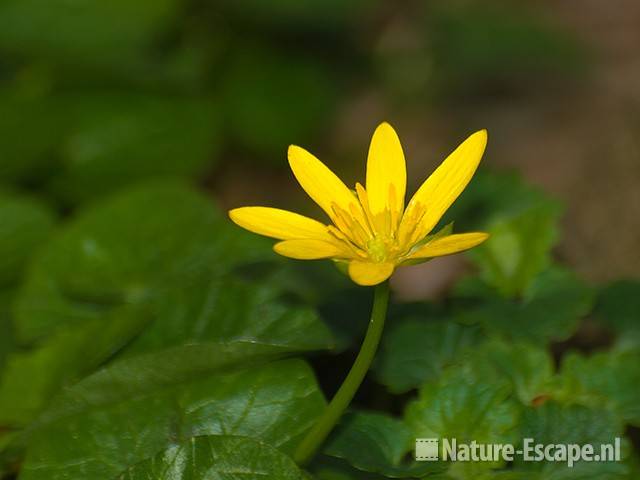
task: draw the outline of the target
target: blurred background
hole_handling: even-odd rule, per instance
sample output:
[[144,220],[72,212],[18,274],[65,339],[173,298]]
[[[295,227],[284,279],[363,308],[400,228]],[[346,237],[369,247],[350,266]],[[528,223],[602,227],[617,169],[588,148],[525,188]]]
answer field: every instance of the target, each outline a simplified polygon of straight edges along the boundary
[[[287,146],[296,143],[314,153],[350,185],[364,179],[368,145],[375,127],[385,119],[395,127],[406,150],[410,194],[468,134],[487,127],[490,142],[479,172],[441,223],[456,220],[455,231],[487,230],[491,239],[471,252],[400,270],[393,278],[394,300],[377,362],[355,400],[356,407],[398,416],[416,401],[417,389],[435,388],[447,402],[449,377],[468,401],[451,418],[474,418],[462,426],[476,429],[476,398],[488,391],[515,412],[526,412],[534,428],[550,428],[549,438],[579,442],[625,434],[636,453],[640,452],[640,282],[620,280],[640,273],[640,2],[629,0],[500,1],[309,0],[0,0],[0,478],[32,480],[120,478],[122,472],[170,445],[162,426],[167,418],[153,402],[136,404],[138,387],[148,385],[133,373],[122,380],[123,409],[110,409],[113,387],[90,383],[103,372],[151,354],[149,374],[175,371],[175,392],[201,400],[191,375],[214,370],[205,381],[219,381],[208,356],[187,355],[190,346],[207,348],[229,362],[252,357],[243,343],[274,346],[277,355],[310,352],[306,379],[318,402],[284,406],[279,415],[303,433],[299,418],[313,419],[353,361],[367,322],[371,291],[354,286],[327,262],[296,262],[273,255],[271,241],[246,233],[227,220],[224,208],[265,204],[325,218],[292,178],[286,158]],[[57,417],[67,407],[63,393],[76,384],[107,405],[102,409]],[[257,384],[296,388],[298,377],[276,367],[274,378],[248,377],[238,401]],[[199,416],[183,435],[220,434],[207,415]],[[380,450],[360,446],[336,457],[362,466],[358,454]],[[163,406],[164,380],[149,385],[148,397]],[[522,427],[514,415],[491,442],[502,443],[511,428]],[[504,382],[515,385],[510,398],[485,388],[501,388]],[[217,389],[203,388],[202,398],[219,401]],[[132,432],[149,432],[146,451]],[[544,464],[539,467],[554,478],[567,477]],[[439,410],[421,399],[423,414]],[[251,375],[271,369],[266,359]],[[412,437],[429,437],[419,424]],[[246,416],[271,421],[277,414]],[[605,478],[639,478],[637,464],[627,477]],[[263,395],[284,395],[279,387]]]
[[[226,207],[255,204],[297,208],[301,213],[316,214],[288,170],[285,151],[292,142],[311,150],[349,183],[363,179],[369,139],[376,125],[384,119],[394,124],[404,145],[412,188],[416,188],[432,170],[468,133],[487,127],[491,138],[482,169],[515,172],[563,202],[562,235],[555,253],[590,281],[606,281],[640,271],[640,134],[640,5],[632,0],[600,1],[434,1],[244,0],[112,0],[108,2],[81,0],[3,0],[0,6],[0,185],[34,191],[64,213],[73,212],[78,205],[144,178],[164,175],[193,177]],[[461,258],[435,260],[427,269],[409,269],[394,281],[406,298],[432,297],[464,269]]]

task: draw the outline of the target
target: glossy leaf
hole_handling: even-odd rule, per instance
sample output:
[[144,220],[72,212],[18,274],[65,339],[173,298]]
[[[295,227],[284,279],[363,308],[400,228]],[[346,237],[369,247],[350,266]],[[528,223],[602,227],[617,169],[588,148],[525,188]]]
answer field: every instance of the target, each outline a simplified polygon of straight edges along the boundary
[[[325,405],[308,365],[300,361],[291,360],[224,374],[203,374],[197,379],[175,377],[168,383],[162,381],[162,372],[155,370],[152,374],[159,382],[149,381],[149,373],[144,370],[138,371],[134,363],[130,370],[126,363],[117,368],[129,371],[115,391],[101,390],[103,383],[89,378],[86,390],[82,382],[65,394],[73,399],[75,392],[90,395],[82,407],[57,418],[39,429],[32,438],[21,475],[24,480],[55,479],[76,480],[90,478],[94,480],[111,479],[169,446],[194,436],[209,435],[239,435],[262,441],[289,453]],[[175,363],[189,360],[175,357]],[[108,372],[95,375],[110,376]]]
[[158,313],[156,319],[144,333],[138,337],[128,349],[127,353],[145,352],[182,344],[196,344],[206,342],[229,343],[242,342],[269,345],[284,351],[306,351],[327,349],[333,346],[332,335],[314,310],[283,299],[282,290],[277,284],[262,283],[255,284],[227,275],[222,277],[204,278],[194,285],[183,288],[177,285],[158,300],[155,309]]
[[183,443],[171,446],[164,451],[145,461],[132,467],[125,473],[119,476],[117,480],[209,480],[214,479],[237,480],[260,480],[266,477],[275,480],[304,480],[305,477],[292,460],[281,452],[265,444],[249,438],[224,435],[194,437]]
[[122,192],[85,209],[50,241],[35,260],[28,274],[26,283],[18,294],[15,311],[16,335],[23,342],[33,341],[63,327],[82,324],[90,319],[100,318],[113,308],[129,304],[152,304],[177,285],[186,288],[205,273],[215,276],[228,272],[233,266],[261,258],[271,253],[260,240],[244,234],[220,214],[209,199],[178,182],[152,182]]

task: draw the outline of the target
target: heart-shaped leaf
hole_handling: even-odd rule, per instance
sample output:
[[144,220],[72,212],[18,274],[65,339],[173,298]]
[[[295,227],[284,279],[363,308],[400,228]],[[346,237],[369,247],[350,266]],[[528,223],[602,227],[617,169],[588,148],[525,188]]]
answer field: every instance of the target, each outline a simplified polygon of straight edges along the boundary
[[[133,358],[116,368],[128,374],[118,376],[115,384],[109,383],[110,371],[96,373],[105,381],[97,381],[90,377],[64,394],[75,403],[75,407],[44,424],[33,433],[21,475],[24,480],[77,480],[90,478],[94,480],[110,480],[128,469],[174,444],[200,435],[240,435],[262,441],[289,453],[324,407],[324,401],[309,367],[303,361],[289,360],[222,374],[204,374],[195,379],[180,375],[170,375],[169,382],[151,361],[137,366]],[[177,364],[191,361],[193,357],[170,357]]]

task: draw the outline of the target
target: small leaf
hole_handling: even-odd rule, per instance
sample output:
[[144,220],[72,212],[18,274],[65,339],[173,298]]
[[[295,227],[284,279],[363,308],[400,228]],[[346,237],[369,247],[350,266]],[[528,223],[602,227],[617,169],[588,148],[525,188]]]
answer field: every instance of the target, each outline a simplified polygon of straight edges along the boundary
[[640,426],[640,372],[637,367],[640,363],[640,351],[635,350],[616,351],[597,353],[589,357],[576,354],[570,354],[563,360],[561,372],[561,382],[563,389],[563,398],[568,401],[578,401],[584,404],[607,408],[615,412],[626,422],[635,426]]
[[391,322],[388,330],[383,337],[381,347],[374,366],[374,372],[377,380],[388,387],[392,393],[402,393],[438,378],[444,367],[455,362],[466,349],[480,341],[481,333],[477,327],[464,325],[442,318],[416,318],[410,317],[397,322]]
[[487,225],[487,230],[490,235],[489,239],[478,247],[470,251],[470,257],[479,267],[481,277],[505,296],[512,297],[525,291],[532,283],[537,275],[550,265],[550,251],[558,238],[557,225],[560,211],[557,205],[550,203],[536,206],[514,217],[496,219]]
[[[459,443],[469,443],[473,440],[479,443],[508,443],[514,440],[520,407],[511,397],[511,387],[508,381],[499,379],[488,382],[468,365],[461,365],[449,368],[437,381],[427,382],[420,390],[418,400],[411,402],[406,409],[405,418],[415,438],[456,438]],[[455,478],[476,475],[489,468],[501,466],[500,462],[458,462],[451,465],[449,472]]]
[[356,468],[368,472],[377,473],[392,478],[420,477],[445,469],[440,463],[433,463],[403,462],[414,448],[415,440],[406,424],[402,421],[380,413],[356,412],[347,415],[341,420],[340,424],[329,440],[324,452],[327,455],[343,459]]
[[593,301],[593,292],[585,283],[569,272],[556,267],[538,275],[520,299],[505,299],[477,279],[466,279],[457,286],[456,295],[462,304],[454,317],[461,323],[482,325],[487,334],[497,335],[505,338],[530,342],[543,343],[550,340],[561,341],[570,337],[576,330],[580,321],[591,309]]
[[492,339],[470,353],[463,361],[467,365],[476,371],[478,377],[490,382],[500,382],[508,379],[515,395],[523,405],[528,406],[535,405],[537,401],[542,401],[555,391],[555,376],[553,359],[550,353],[545,349],[521,342],[509,343]]
[[304,475],[290,458],[272,447],[249,438],[225,435],[194,437],[182,443],[172,446],[150,458],[128,469],[126,473],[118,476],[118,480],[206,480],[221,478],[228,480],[262,480],[266,478],[274,480],[305,480]]

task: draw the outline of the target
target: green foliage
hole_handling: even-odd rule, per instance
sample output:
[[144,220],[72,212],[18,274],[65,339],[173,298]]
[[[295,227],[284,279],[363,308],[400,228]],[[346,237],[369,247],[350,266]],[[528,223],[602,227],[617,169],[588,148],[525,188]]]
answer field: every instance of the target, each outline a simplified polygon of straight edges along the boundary
[[479,342],[481,335],[479,328],[460,324],[446,319],[440,314],[437,318],[421,317],[415,318],[409,317],[391,324],[384,336],[374,369],[377,380],[388,387],[393,393],[401,393],[417,387],[430,380],[438,378],[444,367],[454,362],[467,350]]
[[[228,435],[245,436],[264,441],[289,453],[303,431],[311,425],[324,403],[310,369],[302,361],[292,360],[218,375],[202,375],[188,381],[178,377],[169,382],[156,372],[154,381],[144,369],[115,364],[112,368],[130,370],[126,381],[114,385],[107,380],[105,396],[94,390],[104,387],[104,383],[89,376],[87,386],[82,382],[65,394],[72,398],[79,393],[88,394],[88,399],[74,409],[41,426],[33,435],[22,473],[24,479],[92,478],[97,480],[114,478],[175,442],[202,435]],[[141,381],[145,389],[137,388],[133,396],[129,391],[129,386],[135,386]],[[95,375],[110,376],[108,372],[99,372]],[[178,363],[189,359],[173,359]],[[139,380],[138,372],[145,377]],[[132,436],[127,432],[138,432]]]
[[640,364],[640,351],[636,349],[627,351],[602,352],[588,357],[575,354],[568,355],[565,359],[562,366],[562,384],[564,388],[563,393],[566,398],[573,399],[579,399],[584,403],[608,408],[616,413],[622,420],[631,425],[640,426],[640,391],[638,387],[640,380],[640,373],[635,367]]
[[491,289],[478,278],[465,279],[457,287],[456,294],[461,303],[465,305],[456,312],[456,319],[462,323],[473,324],[480,324],[487,333],[513,339],[521,339],[537,342],[543,342],[551,340],[560,341],[565,340],[575,333],[580,321],[591,309],[593,302],[592,290],[572,273],[560,268],[553,268],[538,275],[524,293],[522,298],[506,299],[495,290]]
[[[359,344],[369,308],[370,292],[347,287],[333,269],[296,269],[274,259],[267,242],[236,229],[208,199],[183,180],[145,181],[82,206],[52,232],[55,215],[28,196],[6,193],[7,231],[2,247],[12,258],[0,310],[5,332],[0,344],[0,468],[9,471],[20,465],[20,479],[199,478],[213,471],[252,477],[267,472],[272,478],[369,479],[396,478],[473,479],[578,479],[590,475],[622,479],[634,471],[626,440],[621,463],[580,463],[572,469],[558,463],[488,462],[419,462],[412,459],[414,438],[457,438],[459,442],[517,443],[526,433],[544,441],[608,442],[628,425],[640,426],[638,390],[638,351],[632,339],[635,331],[635,282],[615,283],[599,291],[593,318],[618,338],[614,348],[591,355],[564,354],[559,372],[550,353],[553,342],[571,339],[594,308],[594,290],[551,259],[551,236],[532,247],[525,241],[501,243],[500,252],[512,259],[527,251],[513,276],[496,275],[482,252],[471,258],[480,269],[460,282],[438,306],[424,302],[394,305],[371,379],[375,401],[364,398],[364,408],[346,415],[306,473],[296,467],[289,456],[325,406],[325,398],[307,362],[288,358],[338,347],[345,352]],[[508,225],[516,238],[525,239],[535,231],[555,230],[556,205],[523,185],[503,181],[504,177],[484,176],[481,190],[472,190],[459,208],[471,201],[487,209],[474,220],[485,225]],[[503,188],[524,200],[517,208],[499,198]],[[324,355],[313,365],[323,370]],[[402,416],[392,416],[385,403]]]

